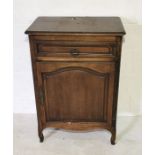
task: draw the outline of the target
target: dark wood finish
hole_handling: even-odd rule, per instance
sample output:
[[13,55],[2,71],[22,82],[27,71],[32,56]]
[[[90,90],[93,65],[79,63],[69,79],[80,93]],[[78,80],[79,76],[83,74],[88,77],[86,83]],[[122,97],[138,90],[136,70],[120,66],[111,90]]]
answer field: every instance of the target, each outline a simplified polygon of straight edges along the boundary
[[[114,64],[94,63],[92,64],[84,62],[85,63],[71,63],[73,64],[65,63],[54,64],[48,63],[37,63],[38,77],[38,81],[42,90],[43,90],[45,98],[44,99],[46,117],[46,121],[82,121],[80,122],[87,121],[96,121],[107,122],[111,123],[110,117],[112,117],[112,112],[107,110],[112,109],[113,97],[112,99],[114,80]],[[72,91],[72,96],[71,94]]]
[[125,32],[123,26],[119,17],[51,17],[38,17],[27,30],[26,33],[30,34],[31,33],[37,33],[35,32],[44,33],[48,33],[52,32],[61,33],[70,33],[68,32],[75,33],[102,33],[106,34],[105,33],[109,34],[114,33],[118,35],[123,35]]
[[93,130],[105,128],[109,130],[110,130],[109,125],[108,127],[107,123],[101,122],[60,122],[52,121],[54,122],[49,122],[47,123],[47,127],[52,127],[53,129],[53,127],[57,129],[61,128],[59,129],[72,130],[81,131],[85,130],[86,131],[91,130],[89,131]]
[[35,93],[38,122],[38,134],[40,138],[40,142],[44,141],[43,131],[46,127],[61,128],[68,130],[84,130],[107,129],[112,133],[111,144],[115,144],[116,134],[116,122],[117,102],[118,92],[119,76],[121,52],[122,37],[125,32],[119,17],[72,17],[39,17],[28,29],[26,32],[29,36],[33,73]]

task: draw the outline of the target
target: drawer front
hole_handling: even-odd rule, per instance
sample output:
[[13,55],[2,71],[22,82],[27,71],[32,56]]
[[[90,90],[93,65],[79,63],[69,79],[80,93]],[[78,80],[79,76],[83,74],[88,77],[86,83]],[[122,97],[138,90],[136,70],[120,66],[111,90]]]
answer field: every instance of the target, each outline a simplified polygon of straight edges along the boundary
[[54,56],[59,57],[63,56],[70,57],[83,57],[106,56],[110,56],[110,57],[115,55],[115,52],[114,45],[109,43],[95,42],[85,42],[67,41],[45,41],[43,42],[39,42],[36,44],[37,48],[37,55],[42,56]]
[[114,46],[115,45],[110,44],[106,43],[108,44],[93,42],[80,42],[56,41],[47,41],[43,42],[37,43],[37,55],[42,56],[54,56],[59,57],[63,56],[70,57],[86,57],[103,56],[114,56],[115,51]]
[[83,58],[106,58],[110,60],[114,59],[117,55],[118,47],[117,37],[95,36],[73,36],[75,35],[71,36],[67,35],[65,36],[32,36],[33,43],[35,48],[35,56],[44,59],[44,60],[48,58],[59,58],[68,59],[77,60]]

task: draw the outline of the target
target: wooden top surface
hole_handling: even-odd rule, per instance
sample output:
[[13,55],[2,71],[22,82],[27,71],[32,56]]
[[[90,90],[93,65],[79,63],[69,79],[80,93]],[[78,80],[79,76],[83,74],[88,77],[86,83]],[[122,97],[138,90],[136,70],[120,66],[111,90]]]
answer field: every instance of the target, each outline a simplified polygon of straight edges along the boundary
[[118,17],[38,17],[30,26],[25,32],[26,34],[45,33],[96,33],[109,34],[124,35],[125,33],[125,31],[120,18]]

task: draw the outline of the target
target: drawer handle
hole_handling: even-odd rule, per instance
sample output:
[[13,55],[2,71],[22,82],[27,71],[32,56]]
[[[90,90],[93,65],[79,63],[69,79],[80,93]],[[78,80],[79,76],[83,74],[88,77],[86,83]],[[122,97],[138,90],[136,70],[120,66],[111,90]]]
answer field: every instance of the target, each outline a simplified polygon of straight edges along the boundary
[[75,57],[80,55],[78,54],[80,53],[79,50],[75,49],[71,49],[73,50],[70,50],[70,54]]

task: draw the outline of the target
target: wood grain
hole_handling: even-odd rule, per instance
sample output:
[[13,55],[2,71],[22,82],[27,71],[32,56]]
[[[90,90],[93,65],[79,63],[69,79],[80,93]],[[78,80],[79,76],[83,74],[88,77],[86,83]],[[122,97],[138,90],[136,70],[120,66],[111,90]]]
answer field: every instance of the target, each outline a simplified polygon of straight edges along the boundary
[[68,32],[77,33],[77,32],[84,33],[102,33],[107,34],[114,33],[118,35],[122,35],[126,33],[125,32],[123,26],[119,17],[51,17],[38,17],[33,23],[26,31],[27,34],[36,33],[36,32],[40,33],[45,32],[49,33],[54,32],[54,33],[57,32],[63,33],[61,32],[70,33]]
[[86,131],[90,130],[90,131],[98,129],[106,129],[110,130],[106,123],[102,122],[56,122],[52,121],[54,122],[47,122],[46,126],[49,127],[59,129],[72,130],[77,131],[81,131],[86,130]]
[[61,128],[67,130],[84,130],[107,129],[112,133],[111,140],[111,144],[115,144],[116,134],[117,101],[118,95],[119,78],[121,54],[122,37],[125,33],[125,32],[119,17],[86,17],[88,18],[80,17],[75,18],[67,17],[40,17],[27,29],[26,33],[29,34],[30,47],[32,64],[35,93],[38,122],[38,133],[41,143],[44,140],[43,131],[46,127]]

